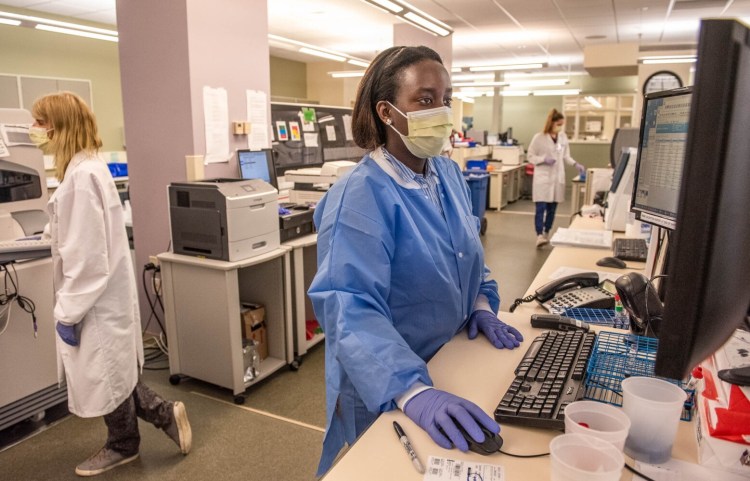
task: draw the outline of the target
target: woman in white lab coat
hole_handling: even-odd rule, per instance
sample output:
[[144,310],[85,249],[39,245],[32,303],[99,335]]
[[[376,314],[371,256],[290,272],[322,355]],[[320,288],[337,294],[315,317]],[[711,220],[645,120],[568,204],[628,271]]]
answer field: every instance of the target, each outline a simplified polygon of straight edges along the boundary
[[565,171],[564,162],[575,166],[581,175],[585,175],[585,167],[570,156],[569,142],[563,128],[565,120],[563,114],[553,108],[549,113],[543,131],[534,135],[528,149],[527,160],[535,165],[532,188],[532,198],[536,205],[535,226],[537,237],[536,245],[539,247],[549,242],[549,233],[552,227],[556,210],[558,203],[564,201],[565,189]]
[[55,297],[54,314],[56,323],[59,377],[67,382],[70,412],[82,417],[103,417],[108,429],[108,439],[103,448],[76,468],[76,475],[92,476],[137,459],[140,439],[137,423],[138,416],[164,430],[178,445],[185,455],[191,448],[191,432],[184,406],[181,402],[166,402],[138,380],[143,362],[143,349],[135,280],[119,195],[106,164],[97,154],[101,144],[93,114],[80,97],[66,91],[41,97],[33,105],[32,112],[35,122],[30,131],[31,140],[46,153],[54,156],[56,172],[60,185],[50,198],[47,208],[50,219],[45,235],[51,236]]

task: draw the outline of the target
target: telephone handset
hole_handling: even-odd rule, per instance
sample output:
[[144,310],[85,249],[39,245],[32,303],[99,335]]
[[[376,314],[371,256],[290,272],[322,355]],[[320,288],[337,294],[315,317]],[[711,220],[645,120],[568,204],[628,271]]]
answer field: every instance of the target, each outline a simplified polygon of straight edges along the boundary
[[614,295],[616,290],[613,282],[606,280],[600,283],[598,274],[594,272],[584,272],[557,279],[537,289],[534,294],[525,298],[516,299],[514,303],[510,308],[510,312],[514,311],[516,307],[522,303],[536,300],[549,311],[557,313],[568,308],[579,308],[583,307],[609,309],[614,308]]
[[559,312],[571,308],[591,308],[610,309],[614,307],[614,294],[616,290],[614,284],[607,279],[600,283],[597,273],[589,272],[565,277],[554,281],[542,287],[536,291],[537,301],[550,312]]

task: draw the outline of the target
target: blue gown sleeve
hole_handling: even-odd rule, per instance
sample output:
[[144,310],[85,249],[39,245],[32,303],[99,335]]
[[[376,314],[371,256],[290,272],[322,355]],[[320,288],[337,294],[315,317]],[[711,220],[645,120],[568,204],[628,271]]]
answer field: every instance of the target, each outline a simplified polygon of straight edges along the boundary
[[418,381],[432,386],[425,362],[411,348],[394,327],[387,301],[390,290],[391,261],[396,241],[383,223],[366,214],[344,205],[325,213],[320,225],[318,272],[308,292],[327,339],[326,344],[342,367],[370,412],[381,412],[395,408],[394,399]]

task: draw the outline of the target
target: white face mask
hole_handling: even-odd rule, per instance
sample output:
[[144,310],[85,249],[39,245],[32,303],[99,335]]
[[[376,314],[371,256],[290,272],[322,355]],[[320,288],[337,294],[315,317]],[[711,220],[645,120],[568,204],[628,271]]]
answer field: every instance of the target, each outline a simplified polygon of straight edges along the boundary
[[427,158],[440,155],[444,145],[452,130],[452,115],[450,107],[445,106],[424,110],[412,111],[405,114],[392,104],[388,102],[397,112],[407,119],[408,134],[403,136],[392,124],[388,124],[401,138],[408,150],[417,158]]
[[562,131],[563,127],[562,125],[553,125],[552,130],[553,133],[558,133]]
[[35,126],[29,127],[29,136],[31,141],[36,147],[41,148],[49,142],[48,132],[54,129],[47,129],[43,127]]

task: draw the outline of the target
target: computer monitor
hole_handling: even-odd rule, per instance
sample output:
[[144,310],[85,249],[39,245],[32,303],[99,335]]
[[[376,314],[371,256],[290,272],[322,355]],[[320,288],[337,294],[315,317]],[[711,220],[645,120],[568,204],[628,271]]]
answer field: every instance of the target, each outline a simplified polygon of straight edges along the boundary
[[640,129],[640,136],[631,209],[639,220],[672,230],[675,228],[680,185],[684,161],[692,94],[691,87],[682,88],[649,94],[645,96]]
[[621,157],[621,153],[631,147],[637,147],[639,142],[639,128],[617,128],[614,133],[612,141],[610,145],[610,165],[613,169],[617,169],[617,162]]
[[747,248],[750,243],[750,136],[748,132],[750,117],[747,101],[750,96],[750,28],[735,20],[702,20],[699,41],[695,79],[677,216],[677,227],[669,245],[664,311],[659,333],[659,344],[655,368],[656,375],[682,379],[699,363],[716,351],[747,318],[750,305],[750,258]]
[[273,160],[273,153],[271,149],[256,150],[258,151],[248,150],[238,150],[237,154],[240,179],[262,179],[278,189],[275,168]]
[[630,155],[630,151],[627,149],[625,149],[621,152],[620,159],[617,163],[613,174],[610,190],[611,194],[617,192],[619,186],[622,179],[627,166]]

